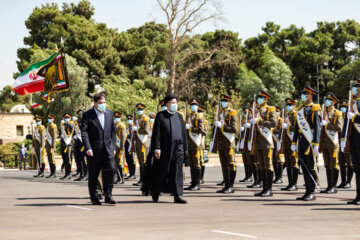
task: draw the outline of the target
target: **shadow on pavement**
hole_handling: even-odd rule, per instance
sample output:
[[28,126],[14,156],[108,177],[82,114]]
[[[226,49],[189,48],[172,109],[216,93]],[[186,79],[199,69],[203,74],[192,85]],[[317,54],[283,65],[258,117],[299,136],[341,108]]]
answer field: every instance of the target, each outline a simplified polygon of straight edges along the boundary
[[331,211],[335,210],[333,211],[339,211],[337,210],[344,211],[358,211],[360,210],[360,206],[359,208],[314,208],[311,210],[319,210],[323,211],[324,210]]
[[18,200],[53,200],[68,199],[89,199],[89,197],[35,197],[33,198],[15,198]]

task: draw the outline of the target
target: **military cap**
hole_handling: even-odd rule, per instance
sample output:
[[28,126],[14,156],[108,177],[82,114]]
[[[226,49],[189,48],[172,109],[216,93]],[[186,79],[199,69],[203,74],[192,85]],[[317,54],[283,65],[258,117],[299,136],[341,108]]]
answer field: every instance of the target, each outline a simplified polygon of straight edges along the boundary
[[48,114],[48,118],[55,119],[55,116],[52,114]]
[[195,105],[200,105],[200,101],[196,98],[191,98],[189,102],[190,105],[197,104]]
[[329,99],[335,102],[335,103],[339,102],[339,99],[331,92],[330,92],[326,95],[326,99]]
[[42,119],[42,117],[38,115],[35,115],[34,120],[37,121],[41,121]]
[[114,117],[121,117],[122,115],[119,111],[115,111],[114,113]]
[[231,101],[232,99],[229,95],[223,94],[221,94],[220,99],[220,101],[227,100],[227,101]]
[[260,90],[257,96],[258,97],[264,97],[268,99],[272,98],[271,97],[271,95],[266,92],[262,90]]
[[125,118],[129,119],[133,119],[133,116],[129,114],[125,116],[127,117]]
[[65,118],[69,117],[70,118],[73,116],[69,113],[64,113],[63,116]]
[[278,106],[275,106],[276,110],[276,111],[281,112],[282,110],[282,108]]
[[201,105],[199,105],[198,110],[198,112],[204,112],[205,111],[205,107]]
[[286,98],[285,101],[286,105],[294,105],[298,102],[297,101],[290,98]]
[[342,100],[340,102],[340,106],[343,106],[348,107],[349,104],[347,99]]
[[137,109],[145,109],[146,107],[147,106],[141,103],[138,103],[136,106]]
[[305,85],[304,90],[303,89],[302,93],[309,93],[315,96],[318,94],[318,91],[312,88],[307,85]]

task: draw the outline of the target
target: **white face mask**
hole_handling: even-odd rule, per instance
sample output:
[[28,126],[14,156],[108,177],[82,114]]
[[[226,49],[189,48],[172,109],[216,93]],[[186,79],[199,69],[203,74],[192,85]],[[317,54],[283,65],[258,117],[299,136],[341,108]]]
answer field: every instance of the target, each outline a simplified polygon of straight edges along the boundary
[[176,112],[178,109],[178,104],[176,103],[172,103],[170,107],[170,109],[172,112]]
[[115,122],[118,122],[116,123],[120,122],[120,117],[115,117]]

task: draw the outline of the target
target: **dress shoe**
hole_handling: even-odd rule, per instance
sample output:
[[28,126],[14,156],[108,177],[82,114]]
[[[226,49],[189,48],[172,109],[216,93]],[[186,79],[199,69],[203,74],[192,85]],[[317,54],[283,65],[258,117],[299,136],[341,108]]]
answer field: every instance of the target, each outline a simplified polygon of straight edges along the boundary
[[142,181],[138,181],[137,183],[133,183],[133,186],[142,186],[143,182],[142,184]]
[[74,179],[74,181],[83,181],[81,180],[85,177],[81,176],[77,177],[79,178]]
[[350,183],[346,183],[343,187],[344,189],[348,189],[351,188],[351,184]]
[[291,191],[297,191],[298,189],[296,185],[293,185],[287,188],[289,189],[286,190]]
[[333,194],[337,193],[337,189],[335,187],[331,187],[328,191],[327,193],[329,194]]
[[247,188],[261,188],[262,187],[261,183],[254,183],[251,185],[247,186]]
[[223,181],[216,184],[219,186],[224,186],[225,182]]
[[100,199],[94,199],[96,200],[91,200],[93,206],[94,205],[102,205],[102,203],[98,200]]
[[64,180],[71,179],[71,175],[69,174],[67,175],[66,175],[60,178],[60,180]]
[[201,184],[204,184],[204,180],[202,178],[200,181]]
[[307,201],[312,201],[316,200],[316,197],[314,193],[310,193],[302,200]]
[[262,196],[265,192],[267,190],[263,189],[262,191],[254,194],[254,196]]
[[156,202],[157,203],[159,198],[159,194],[157,194],[153,193],[152,196],[153,203],[154,202]]
[[182,198],[184,197],[175,195],[174,198],[174,203],[185,204],[187,204],[187,201]]
[[275,184],[279,184],[283,183],[283,180],[280,178],[277,179],[272,182]]
[[260,195],[263,197],[269,197],[273,196],[273,194],[271,190],[268,189],[264,191],[263,194]]
[[228,187],[224,189],[223,193],[226,194],[234,193],[235,191],[232,187]]
[[227,188],[225,187],[220,190],[217,190],[216,193],[224,193],[224,190]]
[[105,196],[105,201],[104,202],[108,204],[112,204],[115,205],[116,203],[116,201],[111,197],[112,198],[106,197]]

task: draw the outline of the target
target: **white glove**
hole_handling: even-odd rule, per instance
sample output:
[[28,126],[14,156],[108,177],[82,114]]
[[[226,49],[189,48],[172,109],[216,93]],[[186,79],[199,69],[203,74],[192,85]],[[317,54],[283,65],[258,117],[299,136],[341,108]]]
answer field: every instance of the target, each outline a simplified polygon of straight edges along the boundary
[[221,121],[216,121],[215,124],[216,127],[221,128],[222,128],[222,124],[223,125]]
[[74,116],[72,117],[73,121],[76,121],[78,119]]
[[314,152],[316,156],[319,156],[319,146],[317,145],[313,147]]
[[240,149],[244,149],[244,140],[245,139],[241,140],[240,145]]
[[345,147],[346,143],[343,139],[340,144],[341,146],[341,152],[344,152]]
[[283,129],[287,129],[289,125],[288,123],[283,123],[282,126]]
[[251,124],[256,124],[258,120],[258,118],[255,118],[251,119]]
[[242,127],[240,128],[240,132],[242,132],[246,129],[243,127]]
[[326,126],[328,122],[326,120],[322,120],[321,124],[322,126]]
[[296,152],[297,152],[297,145],[293,144],[291,146],[291,151]]
[[152,132],[149,132],[149,136],[151,139],[152,136]]
[[139,129],[138,128],[137,126],[133,126],[132,129],[133,132],[135,132]]
[[347,113],[347,118],[350,119],[352,119],[355,114],[356,113],[350,112]]
[[246,128],[250,128],[251,126],[251,124],[249,123],[245,123],[244,127]]
[[252,143],[250,141],[248,144],[248,151],[251,151],[252,149]]
[[186,129],[189,130],[190,130],[190,124],[186,124]]
[[61,124],[65,123],[64,122],[64,120],[61,120]]

